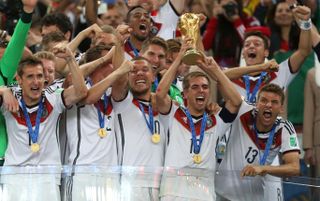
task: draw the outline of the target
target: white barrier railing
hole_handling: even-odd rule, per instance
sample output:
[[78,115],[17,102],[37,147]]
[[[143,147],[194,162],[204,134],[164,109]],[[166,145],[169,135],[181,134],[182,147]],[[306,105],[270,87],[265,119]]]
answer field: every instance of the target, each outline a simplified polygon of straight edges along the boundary
[[[185,168],[181,169],[170,168],[130,167],[110,167],[89,165],[91,166],[56,166],[0,167],[0,201],[87,201],[111,201],[160,200],[159,196],[165,200],[171,199],[165,199],[167,195],[178,195],[190,197],[190,200],[215,200],[214,185],[214,180],[228,183],[232,183],[235,177],[240,177],[240,171],[223,171],[217,172],[210,170]],[[317,190],[320,186],[320,179],[305,177],[294,177],[290,178],[283,178],[283,183],[299,187],[304,187],[310,190]],[[249,181],[263,179],[263,177],[246,177],[239,180],[244,184]],[[265,179],[264,182],[278,182],[271,179]]]

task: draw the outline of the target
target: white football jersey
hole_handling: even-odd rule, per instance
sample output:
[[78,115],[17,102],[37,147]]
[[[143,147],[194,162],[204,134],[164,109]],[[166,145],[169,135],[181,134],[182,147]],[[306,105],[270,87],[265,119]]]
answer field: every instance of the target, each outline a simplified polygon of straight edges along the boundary
[[[260,133],[256,134],[253,127],[257,111],[255,110],[253,106],[243,102],[237,118],[232,125],[231,132],[224,158],[218,168],[220,172],[216,177],[216,192],[226,198],[232,200],[241,200],[245,201],[250,200],[264,200],[269,195],[264,195],[264,189],[266,180],[262,177],[258,176],[253,178],[247,177],[240,179],[240,171],[247,165],[252,164],[258,165],[260,158],[262,158],[270,132],[266,133]],[[275,129],[275,133],[269,153],[266,160],[265,165],[270,165],[274,159],[279,153],[283,154],[287,152],[296,151],[300,151],[296,133],[291,123],[282,119],[281,117],[278,117],[276,121],[277,125]]]
[[[107,108],[104,110],[104,97],[102,96],[100,100],[94,105],[80,105],[74,106],[66,112],[66,126],[67,140],[70,152],[68,159],[68,165],[91,165],[118,166],[118,158],[116,138],[114,127],[114,112],[110,96],[107,96],[108,102]],[[104,116],[104,129],[107,134],[105,137],[100,137],[98,133],[100,127],[97,107],[103,117]],[[90,85],[87,81],[87,87],[90,88]]]
[[170,0],[168,0],[164,5],[160,7],[158,11],[154,12],[151,12],[151,18],[152,18],[154,22],[154,26],[157,27],[158,31],[157,36],[158,36],[166,40],[175,38],[176,31],[177,25],[179,18],[179,14],[176,12],[171,3]]
[[[123,166],[140,166],[152,168],[153,167],[162,167],[164,163],[165,146],[166,138],[166,132],[161,122],[159,113],[153,110],[154,120],[153,125],[156,132],[160,134],[160,143],[154,143],[150,140],[152,136],[142,112],[139,107],[139,103],[141,103],[143,107],[146,119],[149,120],[148,108],[149,102],[141,101],[133,97],[132,93],[128,91],[127,97],[123,100],[119,102],[113,101],[114,110],[117,115],[116,120],[116,130],[117,134],[121,140],[120,144],[121,146],[120,150],[121,152],[120,164]],[[156,182],[152,175],[148,178],[146,178],[147,175],[141,176],[143,177],[134,179],[137,186],[154,187],[159,187],[159,177]]]
[[[43,93],[43,110],[40,121],[39,133],[37,142],[40,146],[40,151],[33,153],[31,150],[31,139],[28,133],[28,129],[21,105],[18,113],[12,113],[5,110],[2,105],[1,109],[6,120],[6,124],[8,136],[8,147],[5,156],[6,160],[4,165],[17,165],[21,166],[30,165],[61,165],[59,146],[59,140],[57,130],[59,117],[65,108],[61,91],[56,92],[48,86]],[[27,108],[34,131],[35,128],[35,122],[39,105],[33,107]],[[21,98],[21,88],[17,87],[12,88],[12,89],[15,96],[20,103]]]
[[[224,123],[228,120],[220,113],[217,115],[208,115],[205,126],[204,136],[199,154],[202,160],[199,164],[195,163],[193,159],[194,155],[191,130],[189,122],[184,110],[179,106],[172,104],[172,107],[168,115],[164,115],[165,125],[169,129],[168,144],[165,160],[165,167],[169,167],[177,169],[193,169],[190,177],[178,176],[174,177],[170,176],[165,176],[161,185],[161,196],[165,196],[169,195],[202,200],[212,200],[214,196],[214,188],[213,184],[214,178],[214,173],[208,178],[208,171],[214,172],[216,167],[215,148],[218,138],[222,136],[226,131],[230,127],[231,123]],[[193,118],[195,128],[197,135],[197,141],[200,137],[200,131],[202,119],[203,117],[197,119]],[[180,188],[171,188],[179,183]],[[200,184],[195,186],[194,182]]]

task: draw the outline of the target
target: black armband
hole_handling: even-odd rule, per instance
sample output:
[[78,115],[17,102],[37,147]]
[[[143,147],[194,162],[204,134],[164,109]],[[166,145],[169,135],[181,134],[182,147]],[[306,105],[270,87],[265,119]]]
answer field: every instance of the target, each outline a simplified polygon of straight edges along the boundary
[[32,20],[32,14],[34,13],[26,13],[26,12],[22,10],[21,19],[22,22],[26,23],[26,24],[31,22]]
[[219,115],[222,120],[226,123],[230,123],[234,121],[234,120],[237,116],[237,113],[231,113],[227,108],[223,107],[220,112]]

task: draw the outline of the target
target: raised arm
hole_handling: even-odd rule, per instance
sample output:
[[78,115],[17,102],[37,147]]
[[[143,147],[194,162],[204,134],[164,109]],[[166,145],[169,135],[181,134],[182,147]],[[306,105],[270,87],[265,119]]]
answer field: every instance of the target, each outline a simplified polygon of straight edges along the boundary
[[[92,38],[97,36],[98,34],[102,32],[101,28],[96,24],[94,24],[92,25],[86,29],[80,32],[72,41],[67,44],[68,48],[72,51],[70,52],[75,52],[78,47],[83,40],[88,37]],[[55,64],[56,67],[55,68],[57,73],[58,73],[64,77],[68,75],[70,71],[66,64],[66,61],[63,59],[57,58]]]
[[237,113],[242,101],[240,94],[237,91],[231,82],[222,71],[218,65],[212,57],[207,57],[206,56],[205,61],[198,61],[198,66],[203,70],[213,79],[217,80],[219,86],[219,90],[221,90],[221,93],[224,94],[226,102],[226,106],[225,107],[232,113]]
[[63,95],[65,105],[68,107],[78,102],[85,97],[86,97],[88,91],[84,81],[84,78],[76,61],[70,49],[62,44],[61,46],[56,46],[53,50],[54,54],[58,57],[65,59],[71,73],[71,76],[73,85],[64,90]]
[[184,41],[183,42],[180,51],[178,55],[175,60],[163,76],[158,86],[156,93],[156,97],[157,109],[158,109],[160,113],[165,114],[169,112],[171,105],[171,99],[169,95],[168,94],[169,89],[174,79],[176,78],[177,72],[182,61],[183,54],[187,51],[186,50],[190,48],[190,45]]
[[301,31],[300,34],[298,50],[297,50],[290,56],[289,60],[291,68],[291,72],[294,73],[298,72],[307,56],[310,54],[311,50],[311,29],[312,25],[310,17],[311,12],[309,7],[304,6],[297,6],[292,10]]
[[237,79],[243,76],[244,75],[254,73],[260,73],[264,71],[267,72],[276,72],[279,70],[279,66],[277,62],[273,59],[263,64],[257,65],[248,66],[242,67],[230,68],[222,71],[224,72],[224,73],[230,80]]
[[3,55],[3,56],[0,61],[0,70],[3,76],[5,83],[8,84],[12,82],[17,68],[23,53],[24,48],[26,41],[29,29],[30,29],[32,17],[32,14],[37,3],[37,0],[22,0],[23,6],[23,11],[20,19],[17,24],[14,32]]
[[186,0],[167,0],[172,4],[174,8],[178,13],[178,14],[182,14],[183,11],[185,7]]
[[109,87],[118,79],[122,76],[125,75],[132,70],[132,64],[131,62],[126,60],[126,61],[123,62],[119,68],[114,71],[109,75],[98,83],[93,86],[93,87],[89,89],[87,97],[84,99],[83,103],[86,104],[93,104],[97,102],[102,96]]
[[102,57],[91,62],[80,65],[80,68],[81,72],[85,78],[86,77],[89,76],[97,67],[107,62],[110,62],[113,57],[115,51],[115,47],[112,47],[108,53]]
[[86,38],[90,38],[97,37],[100,32],[101,34],[102,30],[96,23],[94,24],[93,24],[79,33],[68,45],[69,49],[73,52],[75,52],[78,47],[82,41]]
[[97,23],[98,16],[97,15],[98,5],[97,1],[99,0],[88,0],[90,1],[86,1],[85,10],[85,15],[88,23],[91,24]]
[[[129,35],[130,30],[129,26],[125,25],[119,25],[117,28],[117,36],[118,40],[115,47],[115,51],[114,56],[112,60],[113,65],[115,69],[119,68],[122,63],[123,63],[124,59],[124,42],[127,38]],[[113,84],[112,93],[112,97],[115,101],[119,101],[123,100],[126,96],[128,92],[128,74],[126,74],[117,79],[117,81]]]

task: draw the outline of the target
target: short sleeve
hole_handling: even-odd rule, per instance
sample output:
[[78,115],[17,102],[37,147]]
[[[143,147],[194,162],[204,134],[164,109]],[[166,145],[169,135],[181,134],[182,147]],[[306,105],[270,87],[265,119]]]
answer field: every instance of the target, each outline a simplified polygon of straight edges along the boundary
[[65,109],[66,107],[64,102],[63,95],[64,89],[62,88],[57,89],[53,91],[52,92],[52,88],[50,91],[50,87],[46,87],[48,88],[45,91],[45,95],[47,99],[53,107],[58,113],[62,113]]
[[286,120],[283,124],[282,133],[282,142],[280,152],[283,154],[287,152],[294,151],[300,151],[299,143],[298,141],[296,132],[291,122],[287,121]]
[[119,101],[115,101],[112,97],[111,99],[114,111],[116,112],[114,113],[122,113],[129,107],[133,100],[133,96],[131,92],[129,90],[126,96],[123,100]]

